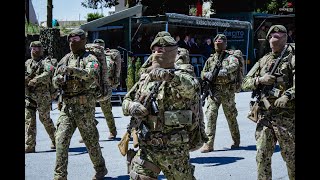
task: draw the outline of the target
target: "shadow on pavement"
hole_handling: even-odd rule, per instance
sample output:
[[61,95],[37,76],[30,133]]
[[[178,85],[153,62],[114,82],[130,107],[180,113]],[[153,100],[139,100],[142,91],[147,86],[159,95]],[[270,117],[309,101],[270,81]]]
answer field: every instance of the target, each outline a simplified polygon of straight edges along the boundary
[[44,151],[37,151],[34,153],[45,153],[52,152],[56,152],[56,150],[54,149],[50,150]]
[[205,166],[216,166],[228,164],[236,162],[236,161],[244,159],[243,157],[198,157],[196,158],[191,158],[190,161],[191,163],[202,164],[209,164]]
[[99,140],[99,142],[113,141],[120,141],[122,139],[118,137],[114,138],[116,139],[112,139],[108,140],[110,139]]
[[[104,180],[116,180],[114,179],[121,180],[126,180],[130,179],[129,176],[130,175],[122,175],[124,176],[113,177],[115,178],[111,177],[104,177]],[[159,175],[158,178],[158,180],[165,179],[167,178],[163,175]]]
[[129,175],[122,175],[124,176],[119,176],[114,178],[112,177],[105,177],[104,180],[117,180],[115,179],[120,180],[128,180],[129,179]]
[[[247,146],[240,146],[239,148],[231,149],[230,148],[226,148],[219,150],[213,150],[216,151],[227,151],[242,150],[249,150],[256,151],[257,149],[256,150],[256,145],[251,145]],[[275,152],[280,152],[280,146],[278,145],[276,145],[274,153]]]
[[100,116],[95,116],[95,118],[98,118],[105,119],[104,115]]
[[[70,156],[79,155],[83,154],[88,153],[87,149],[84,145],[84,147],[77,147],[69,148],[69,152],[73,152],[77,154],[70,154]],[[103,147],[100,148],[103,149]]]

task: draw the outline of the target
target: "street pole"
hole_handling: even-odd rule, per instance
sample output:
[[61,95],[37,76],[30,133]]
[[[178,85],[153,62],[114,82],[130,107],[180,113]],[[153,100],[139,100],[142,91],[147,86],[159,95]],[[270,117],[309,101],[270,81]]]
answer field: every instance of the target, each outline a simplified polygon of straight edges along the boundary
[[48,28],[52,28],[52,8],[53,10],[52,0],[47,0],[47,26]]

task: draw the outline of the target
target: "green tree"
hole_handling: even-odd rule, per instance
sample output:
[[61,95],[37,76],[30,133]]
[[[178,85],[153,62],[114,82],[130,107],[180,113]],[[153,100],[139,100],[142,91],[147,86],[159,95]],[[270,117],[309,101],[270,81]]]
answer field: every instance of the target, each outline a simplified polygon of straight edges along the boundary
[[98,19],[102,17],[104,17],[104,15],[97,12],[93,13],[88,13],[86,19],[87,17],[87,22],[94,21],[92,20]]
[[139,82],[140,76],[139,75],[139,71],[142,65],[141,59],[138,57],[137,61],[136,59],[135,68],[135,84],[138,80]]
[[86,8],[97,9],[103,7],[109,8],[119,4],[118,1],[119,0],[85,0],[81,2],[81,5]]
[[134,80],[135,80],[135,76],[134,63],[132,61],[131,57],[128,57],[128,70],[126,82],[127,90],[128,91],[132,88],[135,83]]

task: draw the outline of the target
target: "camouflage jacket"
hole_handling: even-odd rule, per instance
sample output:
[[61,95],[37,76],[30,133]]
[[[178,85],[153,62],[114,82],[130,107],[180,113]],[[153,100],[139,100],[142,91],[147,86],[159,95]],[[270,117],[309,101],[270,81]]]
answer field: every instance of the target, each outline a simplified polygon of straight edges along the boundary
[[[175,127],[171,127],[164,125],[164,111],[183,110],[191,110],[191,107],[199,103],[200,97],[200,84],[198,80],[193,76],[187,72],[180,70],[176,70],[174,73],[174,78],[170,81],[160,81],[161,84],[158,90],[158,94],[156,95],[156,99],[159,109],[159,116],[148,115],[145,119],[147,121],[144,121],[147,127],[152,131],[159,131],[165,133],[172,131]],[[144,100],[150,92],[150,89],[155,85],[156,81],[150,81],[149,75],[146,73],[142,74],[139,80],[129,91],[124,98],[123,105],[123,112],[126,116],[130,115],[128,107],[131,101],[138,101],[142,104],[145,103],[139,101]],[[151,109],[151,104],[146,104],[148,105],[147,109]]]
[[[290,100],[287,106],[293,106],[295,101],[292,101],[295,97],[295,56],[293,52],[292,48],[289,47],[284,53],[283,57],[276,71],[277,77],[274,87],[280,90],[281,94],[279,95],[283,95],[285,94],[289,96]],[[269,72],[270,67],[276,60],[279,55],[271,52],[265,55],[255,63],[255,64],[248,73],[244,79],[242,85],[243,90],[247,91],[250,90],[255,90],[257,87],[255,83],[256,78],[262,77],[264,74]],[[268,99],[272,104],[275,100],[277,98],[273,96],[269,96]]]
[[55,69],[50,60],[48,59],[41,59],[37,61],[33,59],[28,59],[25,63],[25,76],[28,77],[28,81],[25,82],[25,86],[26,90],[25,92],[27,96],[28,95],[34,91],[29,91],[30,87],[29,88],[28,84],[30,80],[35,80],[36,82],[35,86],[33,90],[38,92],[43,91],[45,92],[50,91],[51,78],[53,73]]
[[[224,51],[226,52],[224,55],[222,62],[222,67],[220,67],[220,70],[223,69],[223,68],[227,70],[227,76],[217,76],[216,81],[212,84],[227,84],[231,83],[235,84],[235,81],[237,77],[237,71],[239,67],[239,60],[235,56],[228,53],[228,51]],[[205,73],[212,71],[213,71],[218,61],[218,53],[214,53],[216,54],[211,54],[210,56],[205,63],[204,67],[201,73],[201,79],[205,79],[204,78]]]
[[64,65],[73,68],[72,74],[67,76],[66,79],[65,85],[61,86],[67,95],[75,95],[85,93],[91,93],[95,94],[97,89],[100,70],[100,64],[96,57],[88,52],[84,52],[81,56],[69,53],[62,58],[59,62],[56,70],[53,77],[53,84],[56,89],[60,88],[60,86],[57,82],[57,77],[65,76],[58,71],[60,67]]

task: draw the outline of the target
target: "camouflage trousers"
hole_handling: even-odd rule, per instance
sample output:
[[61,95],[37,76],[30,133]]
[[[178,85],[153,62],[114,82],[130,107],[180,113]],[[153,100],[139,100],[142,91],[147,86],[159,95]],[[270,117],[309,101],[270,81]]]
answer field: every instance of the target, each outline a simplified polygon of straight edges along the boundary
[[101,109],[106,119],[107,124],[109,129],[109,132],[115,132],[116,130],[115,122],[114,117],[112,112],[112,108],[111,99],[109,99],[105,101],[101,101],[99,102],[100,104]]
[[240,135],[238,123],[236,118],[238,114],[238,112],[236,108],[235,97],[235,93],[232,91],[224,90],[226,91],[219,91],[212,97],[209,96],[207,99],[206,108],[205,114],[207,118],[207,125],[206,132],[209,139],[207,143],[210,147],[214,147],[214,142],[216,129],[216,125],[218,116],[218,111],[221,104],[226,117],[233,142],[236,143],[240,144]]
[[263,117],[265,119],[260,120],[257,124],[255,136],[257,143],[257,151],[256,158],[258,174],[257,180],[272,180],[272,171],[271,164],[272,156],[274,152],[277,143],[278,141],[281,151],[282,157],[286,163],[288,174],[290,180],[295,180],[295,122],[295,115],[294,111],[288,112],[284,111],[282,112],[277,112],[272,115]]
[[97,172],[102,172],[106,167],[104,158],[103,158],[99,142],[99,134],[95,122],[95,105],[96,101],[93,95],[89,95],[85,96],[76,96],[69,99],[63,99],[63,103],[57,123],[56,140],[56,163],[54,173],[54,179],[67,179],[68,151],[69,153],[70,140],[77,127],[79,131],[87,149],[95,170]]
[[34,98],[36,99],[30,98],[25,98],[25,148],[34,148],[36,145],[36,111],[38,111],[39,115],[40,122],[44,125],[45,129],[49,136],[53,144],[54,144],[55,140],[55,133],[56,129],[52,120],[50,117],[50,112],[51,106],[50,102],[51,98],[49,93],[45,93],[40,96],[41,98],[42,99]]
[[[148,168],[134,161],[135,158],[143,160],[153,164],[159,168],[163,173],[165,177],[169,180],[193,180],[197,179],[192,175],[194,174],[195,166],[190,163],[189,145],[186,143],[182,143],[184,144],[179,144],[159,150],[155,147],[151,146],[140,146],[140,148],[134,157],[131,163],[131,171],[130,173],[134,172],[136,174],[149,177],[151,179],[157,179],[159,173],[155,172]],[[130,179],[133,180],[133,179],[130,175]]]

